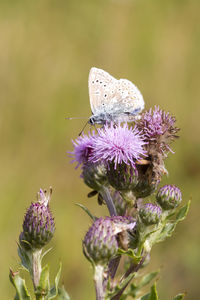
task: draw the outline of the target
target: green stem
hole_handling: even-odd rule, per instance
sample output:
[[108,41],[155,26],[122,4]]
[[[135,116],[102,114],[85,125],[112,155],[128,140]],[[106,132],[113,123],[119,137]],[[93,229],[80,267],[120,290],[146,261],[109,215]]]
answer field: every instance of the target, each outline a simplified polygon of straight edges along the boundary
[[[41,258],[42,248],[41,250],[37,250],[32,253],[32,279],[34,287],[35,292],[36,291],[38,286],[39,286],[40,278],[42,269],[41,262]],[[36,296],[36,300],[44,300],[44,296],[36,293],[35,296]]]
[[39,251],[34,251],[32,255],[33,260],[32,261],[33,278],[33,280],[34,288],[36,289],[39,284],[40,277],[42,268],[41,265],[41,254],[42,250],[37,250]]
[[105,201],[110,214],[110,216],[117,216],[117,214],[116,209],[109,191],[108,187],[104,186],[102,186],[100,193],[103,198]]
[[105,293],[103,285],[104,273],[104,267],[100,265],[96,265],[94,271],[94,278],[96,294],[96,300],[104,300],[105,298]]

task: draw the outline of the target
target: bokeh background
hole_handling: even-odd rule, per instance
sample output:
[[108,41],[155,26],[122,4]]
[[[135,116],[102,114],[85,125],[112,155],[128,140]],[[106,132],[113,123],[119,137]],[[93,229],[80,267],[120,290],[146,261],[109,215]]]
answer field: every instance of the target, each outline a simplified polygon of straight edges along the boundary
[[14,299],[14,290],[8,279],[9,266],[17,270],[17,242],[25,210],[36,197],[36,193],[40,187],[47,188],[52,185],[54,190],[51,207],[56,220],[56,234],[51,243],[53,250],[48,254],[52,275],[56,272],[60,259],[63,263],[62,280],[73,299],[81,300],[95,299],[91,268],[81,252],[81,241],[90,223],[89,217],[74,203],[79,202],[87,206],[97,215],[106,214],[106,209],[97,206],[96,200],[87,198],[88,189],[79,177],[81,170],[75,170],[66,153],[72,149],[71,139],[75,139],[85,123],[85,119],[69,121],[65,117],[90,117],[90,110],[87,84],[89,69],[94,66],[104,69],[117,78],[127,78],[132,81],[140,88],[146,103],[146,108],[157,105],[176,116],[181,137],[173,146],[176,155],[171,154],[166,162],[169,175],[162,183],[174,183],[180,187],[183,193],[185,203],[192,196],[192,205],[187,219],[178,226],[172,238],[154,247],[150,267],[153,270],[162,266],[158,288],[160,299],[165,300],[172,299],[174,295],[181,291],[187,291],[187,300],[199,300],[200,250],[200,203],[199,198],[200,176],[200,84],[199,80],[200,70],[200,25],[199,18],[200,4],[199,0],[103,0],[99,1],[91,0],[78,1],[74,0],[11,1],[1,0],[0,5],[0,112],[1,144],[0,166],[1,170],[0,187],[1,198],[0,211],[0,281],[1,299]]

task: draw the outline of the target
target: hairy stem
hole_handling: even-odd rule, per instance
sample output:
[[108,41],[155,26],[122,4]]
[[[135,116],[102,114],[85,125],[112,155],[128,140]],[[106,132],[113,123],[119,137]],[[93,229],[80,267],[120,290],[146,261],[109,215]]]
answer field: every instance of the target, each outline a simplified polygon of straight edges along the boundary
[[94,278],[96,294],[96,300],[104,300],[105,298],[105,293],[103,285],[104,269],[104,267],[100,265],[96,265],[95,267],[94,274]]
[[102,186],[100,193],[103,198],[105,201],[109,211],[111,217],[112,216],[117,216],[117,214],[116,209],[111,196],[108,187],[104,186]]
[[[32,253],[32,277],[34,288],[35,291],[39,285],[40,278],[42,269],[41,262],[41,256],[42,250],[37,250]],[[36,295],[36,300],[43,300],[44,298],[44,296],[37,294]]]
[[[109,189],[107,187],[103,186],[100,193],[101,193],[101,195],[105,201],[109,211],[111,217],[112,216],[117,216],[117,214],[116,209],[111,196],[110,193]],[[109,266],[109,274],[112,279],[113,279],[116,273],[118,266],[120,262],[120,256],[118,256],[110,261]]]

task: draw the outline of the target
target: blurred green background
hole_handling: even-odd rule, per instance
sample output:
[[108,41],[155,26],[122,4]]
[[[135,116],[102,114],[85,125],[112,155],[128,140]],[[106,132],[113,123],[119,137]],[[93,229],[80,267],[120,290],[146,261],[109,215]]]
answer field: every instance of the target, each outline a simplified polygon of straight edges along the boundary
[[62,280],[73,299],[78,300],[95,299],[91,269],[81,252],[81,241],[90,223],[89,218],[74,203],[81,202],[97,215],[106,213],[105,209],[97,206],[95,199],[87,199],[88,189],[79,177],[81,170],[75,170],[65,152],[72,149],[71,139],[76,139],[86,120],[64,120],[68,116],[89,117],[90,113],[87,82],[89,69],[94,66],[104,69],[117,78],[127,78],[135,83],[141,90],[148,109],[155,104],[177,116],[177,124],[181,129],[181,138],[171,147],[176,151],[175,155],[170,154],[166,163],[170,175],[164,179],[163,183],[174,183],[181,188],[186,202],[192,196],[192,206],[187,219],[179,225],[173,237],[167,241],[154,247],[150,267],[153,270],[162,266],[158,289],[161,300],[171,299],[178,292],[187,291],[187,300],[199,300],[200,250],[200,206],[199,197],[200,175],[200,102],[198,98],[200,93],[199,77],[200,73],[200,25],[199,18],[200,4],[199,0],[159,0],[91,0],[77,1],[73,0],[13,1],[2,1],[0,3],[0,112],[1,146],[0,164],[1,168],[0,189],[1,193],[0,224],[0,281],[1,299],[14,299],[14,290],[8,279],[9,266],[17,270],[17,242],[26,208],[35,200],[35,196],[40,187],[47,188],[52,185],[54,190],[51,207],[56,220],[56,234],[51,243],[53,248],[47,259],[51,261],[51,272],[55,274],[59,261],[63,262]]

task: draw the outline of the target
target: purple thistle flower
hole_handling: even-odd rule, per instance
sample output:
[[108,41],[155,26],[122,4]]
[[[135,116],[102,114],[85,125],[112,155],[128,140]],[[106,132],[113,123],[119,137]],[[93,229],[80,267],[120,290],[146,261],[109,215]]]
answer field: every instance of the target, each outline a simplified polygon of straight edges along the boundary
[[26,249],[40,249],[50,241],[53,236],[55,230],[55,226],[53,217],[49,208],[49,202],[52,191],[50,188],[50,193],[48,194],[44,191],[41,188],[39,194],[39,198],[37,202],[31,204],[26,213],[24,219],[23,226],[23,230],[19,237],[20,245]]
[[89,133],[89,136],[83,134],[74,141],[72,141],[72,142],[74,146],[74,150],[73,152],[69,152],[74,159],[72,162],[76,162],[78,163],[76,167],[77,168],[82,164],[87,163],[91,154],[93,150],[93,146],[95,134],[94,130],[91,135],[91,133]]
[[137,127],[143,134],[147,143],[156,145],[158,149],[158,151],[164,154],[164,151],[169,151],[173,153],[173,152],[169,146],[169,143],[177,137],[176,134],[179,130],[178,128],[174,126],[174,125],[176,121],[175,117],[171,116],[170,113],[160,109],[159,106],[155,106],[154,111],[151,107],[149,110],[142,114],[141,119],[137,121]]
[[143,138],[138,129],[134,128],[134,129],[128,127],[127,123],[121,126],[122,125],[115,126],[111,123],[110,125],[106,124],[103,128],[98,129],[98,134],[93,141],[93,150],[90,156],[90,161],[94,163],[96,162],[103,161],[105,164],[114,163],[115,169],[118,164],[126,163],[125,164],[135,167],[135,161],[140,159],[146,153],[143,147],[145,143],[143,140]]
[[115,217],[110,217],[100,218],[95,221],[89,229],[85,236],[83,243],[83,250],[87,258],[94,261],[94,263],[102,265],[107,264],[111,257],[117,254],[117,251],[120,246],[118,239],[118,234],[119,234],[128,230],[132,230],[135,226],[136,223],[132,217],[113,216]]

